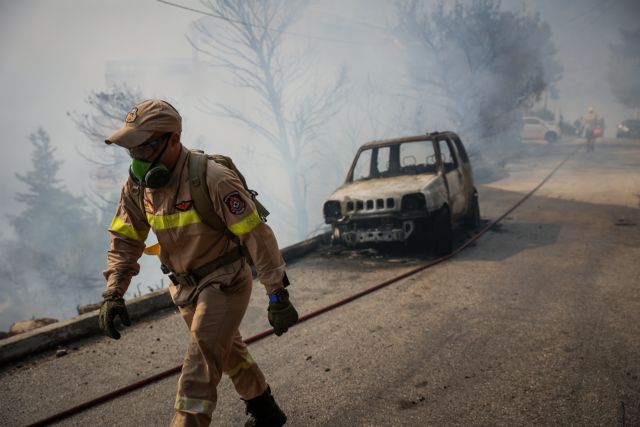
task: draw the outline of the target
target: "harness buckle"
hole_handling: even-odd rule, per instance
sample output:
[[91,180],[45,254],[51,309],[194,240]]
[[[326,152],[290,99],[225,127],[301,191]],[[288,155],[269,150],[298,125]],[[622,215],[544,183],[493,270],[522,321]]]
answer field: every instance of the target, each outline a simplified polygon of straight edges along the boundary
[[187,272],[183,273],[178,273],[172,272],[168,277],[175,285],[180,284],[184,286],[198,286],[198,281],[192,274]]

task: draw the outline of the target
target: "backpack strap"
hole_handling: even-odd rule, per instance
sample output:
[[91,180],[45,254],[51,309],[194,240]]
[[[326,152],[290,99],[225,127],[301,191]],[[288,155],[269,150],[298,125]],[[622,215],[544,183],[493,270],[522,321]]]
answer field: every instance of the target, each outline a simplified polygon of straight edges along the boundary
[[258,193],[247,186],[246,180],[242,174],[235,165],[233,161],[230,157],[218,154],[213,155],[207,156],[212,159],[217,163],[222,165],[233,171],[240,180],[245,190],[249,193],[258,213],[264,223],[267,221],[267,218],[270,213],[262,204],[257,198]]
[[231,232],[223,221],[215,211],[208,190],[206,180],[206,169],[209,158],[205,153],[191,150],[189,154],[189,176],[190,190],[194,203],[195,210],[202,219],[204,223],[218,231],[223,233],[239,245],[241,253],[250,265],[254,265],[249,252],[245,246],[241,245],[238,237]]
[[208,190],[206,182],[206,170],[208,158],[207,155],[199,152],[189,151],[189,182],[191,195],[193,199],[196,211],[205,223],[216,230],[222,232],[227,233],[228,229],[223,221],[215,211]]

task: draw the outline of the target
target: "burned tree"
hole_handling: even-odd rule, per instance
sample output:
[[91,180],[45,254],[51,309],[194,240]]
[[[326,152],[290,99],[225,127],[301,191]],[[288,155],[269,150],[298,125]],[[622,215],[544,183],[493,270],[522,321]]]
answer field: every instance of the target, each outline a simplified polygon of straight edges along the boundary
[[471,142],[473,151],[479,151],[473,144],[479,141],[492,145],[510,143],[519,139],[521,116],[519,109],[530,104],[559,79],[561,69],[554,58],[555,50],[551,41],[551,32],[548,25],[540,20],[539,16],[502,10],[497,0],[458,1],[450,7],[443,2],[438,3],[433,10],[427,11],[421,2],[410,0],[396,2],[396,9],[400,22],[396,32],[405,48],[410,78],[430,108],[442,110],[455,129]]
[[111,221],[120,192],[122,181],[131,160],[124,150],[119,150],[105,144],[104,139],[116,129],[120,128],[127,114],[134,105],[144,99],[139,91],[130,88],[124,84],[112,84],[106,91],[91,91],[86,101],[92,112],[82,113],[73,112],[68,114],[80,132],[87,136],[90,144],[82,147],[81,154],[95,165],[92,176],[95,185],[92,200],[99,209],[102,215],[102,222]]
[[640,29],[633,31],[620,30],[621,42],[611,46],[609,78],[611,89],[617,101],[623,105],[630,108],[636,109],[636,115],[640,107]]
[[[227,70],[233,77],[233,84],[252,93],[259,100],[251,111],[241,111],[231,105],[219,103],[208,103],[207,110],[211,113],[232,119],[258,134],[279,156],[279,163],[286,175],[290,198],[287,209],[293,213],[293,218],[286,221],[294,226],[290,233],[299,238],[304,238],[309,230],[309,215],[307,210],[310,200],[308,182],[308,166],[304,158],[315,150],[321,150],[320,137],[321,127],[334,117],[341,107],[347,79],[346,70],[342,69],[331,81],[311,75],[312,56],[304,52],[294,55],[288,55],[284,46],[287,32],[300,16],[306,5],[304,1],[281,2],[216,0],[203,2],[210,14],[218,19],[204,18],[194,23],[195,35],[188,37],[193,47],[207,58],[212,66]],[[324,80],[326,84],[316,83]]]

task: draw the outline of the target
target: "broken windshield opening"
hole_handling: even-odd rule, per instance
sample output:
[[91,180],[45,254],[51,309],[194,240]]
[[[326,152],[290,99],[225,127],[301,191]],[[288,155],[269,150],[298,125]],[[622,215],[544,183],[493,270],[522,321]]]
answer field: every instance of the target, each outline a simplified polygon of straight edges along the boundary
[[352,181],[408,175],[425,174],[437,174],[437,161],[433,143],[432,141],[415,141],[386,146],[369,148],[361,151],[358,156],[353,170]]

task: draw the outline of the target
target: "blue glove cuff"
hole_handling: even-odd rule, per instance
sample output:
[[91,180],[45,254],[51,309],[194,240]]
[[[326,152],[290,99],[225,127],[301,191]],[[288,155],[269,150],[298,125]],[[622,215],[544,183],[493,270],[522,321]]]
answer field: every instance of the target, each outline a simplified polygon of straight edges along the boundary
[[279,289],[274,293],[270,294],[268,294],[269,302],[272,303],[279,303],[288,302],[289,300],[289,294],[287,290],[283,288]]

